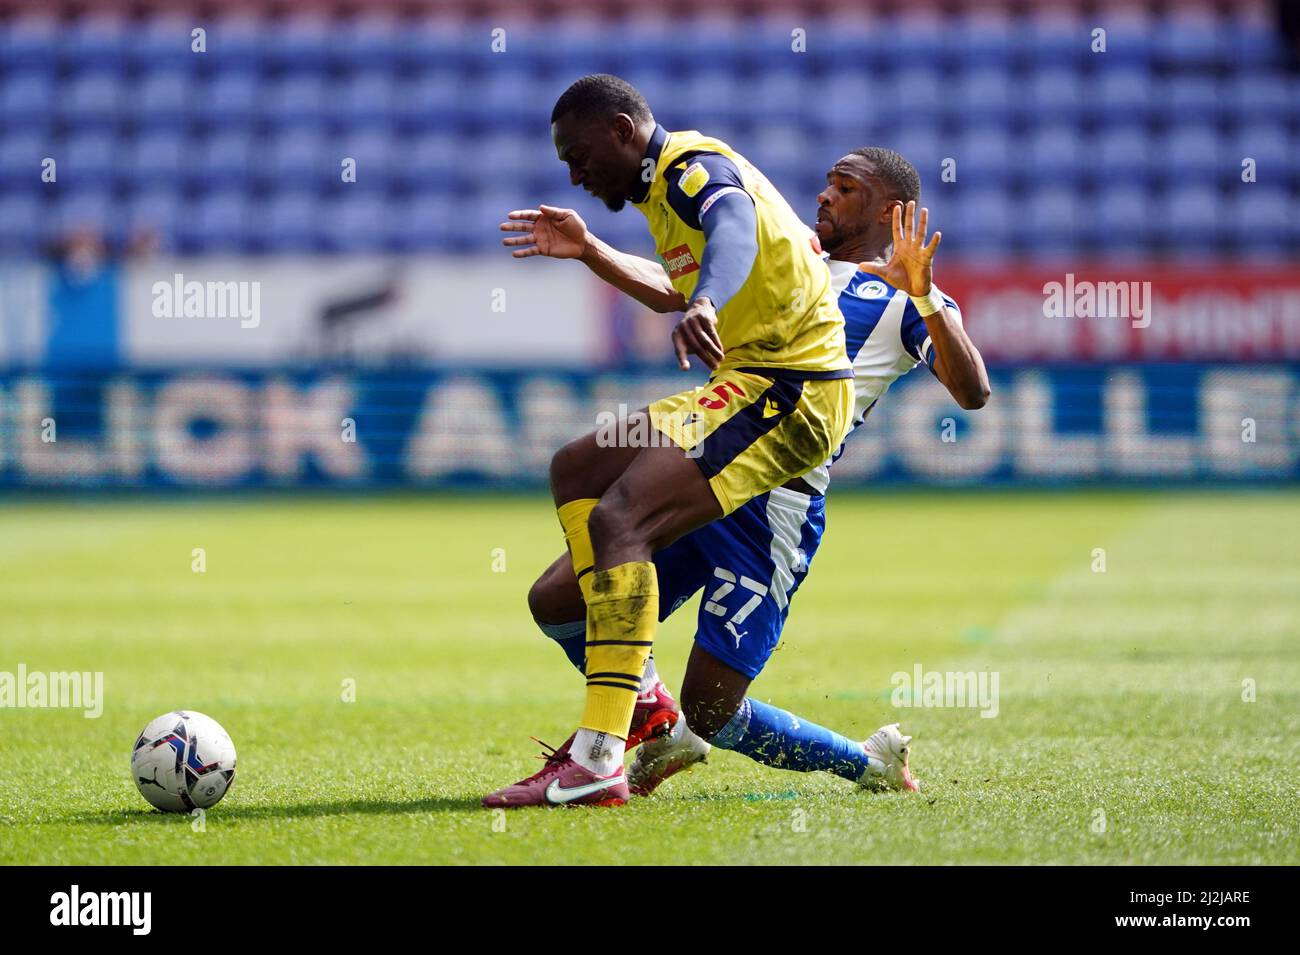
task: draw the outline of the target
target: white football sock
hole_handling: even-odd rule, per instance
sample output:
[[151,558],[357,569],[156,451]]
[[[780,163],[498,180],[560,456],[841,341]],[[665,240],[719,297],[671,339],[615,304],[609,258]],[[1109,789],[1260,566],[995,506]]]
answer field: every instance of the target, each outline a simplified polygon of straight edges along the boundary
[[659,681],[653,655],[652,653],[647,659],[641,679],[640,688],[640,695],[643,696],[647,695],[652,691]]
[[609,776],[622,768],[626,741],[614,735],[585,728],[579,728],[570,750],[573,759],[579,765],[598,776]]

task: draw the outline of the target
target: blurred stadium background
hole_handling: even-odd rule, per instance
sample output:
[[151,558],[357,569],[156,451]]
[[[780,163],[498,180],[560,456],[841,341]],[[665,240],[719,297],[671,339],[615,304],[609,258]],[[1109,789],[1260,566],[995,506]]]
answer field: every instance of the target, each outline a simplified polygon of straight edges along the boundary
[[[927,375],[905,378],[839,467],[838,483],[1293,482],[1300,473],[1300,215],[1300,16],[1288,2],[878,2],[718,0],[702,5],[554,0],[525,4],[469,2],[0,2],[0,485],[12,487],[542,486],[551,450],[594,425],[597,410],[681,389],[668,355],[669,321],[613,294],[576,263],[510,260],[495,227],[508,210],[546,202],[577,207],[597,234],[628,250],[653,255],[639,214],[611,215],[569,184],[549,142],[549,108],[568,83],[588,71],[615,71],[637,84],[668,128],[697,128],[727,140],[764,170],[810,223],[825,170],[843,153],[868,143],[896,147],[919,167],[932,224],[945,232],[936,279],[959,303],[993,373],[995,401],[967,417]],[[1149,317],[1048,317],[1045,284],[1150,281]],[[184,316],[187,282],[228,283],[248,312]]]

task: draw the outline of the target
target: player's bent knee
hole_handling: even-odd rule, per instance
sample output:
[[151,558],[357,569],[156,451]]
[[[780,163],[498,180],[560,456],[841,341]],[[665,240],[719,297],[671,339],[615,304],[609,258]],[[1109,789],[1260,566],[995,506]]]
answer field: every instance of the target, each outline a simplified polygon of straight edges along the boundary
[[630,503],[617,484],[606,493],[592,511],[588,520],[588,528],[593,546],[599,554],[604,548],[624,545],[634,536],[635,522],[630,511]]
[[712,740],[730,721],[739,707],[739,702],[726,698],[700,693],[683,687],[680,703],[682,713],[690,730],[706,741]]

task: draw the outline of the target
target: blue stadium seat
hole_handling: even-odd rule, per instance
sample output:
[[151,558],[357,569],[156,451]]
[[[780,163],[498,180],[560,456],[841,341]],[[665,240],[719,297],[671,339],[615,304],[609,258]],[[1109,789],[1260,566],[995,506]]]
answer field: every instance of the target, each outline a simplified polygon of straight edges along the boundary
[[190,73],[179,69],[172,68],[151,71],[143,77],[132,95],[125,100],[124,109],[138,125],[146,127],[176,126],[184,122],[188,116],[190,99],[194,92]]
[[823,94],[816,85],[806,81],[804,74],[792,69],[769,70],[755,77],[732,102],[733,114],[753,122],[778,123],[798,123],[804,118],[810,99]]
[[1262,120],[1238,126],[1235,132],[1223,140],[1224,165],[1228,176],[1240,182],[1242,160],[1248,157],[1255,160],[1257,181],[1266,184],[1281,184],[1290,179],[1300,182],[1300,161],[1293,138],[1281,118]]
[[1186,243],[1203,251],[1208,247],[1212,247],[1220,232],[1225,216],[1217,187],[1202,184],[1177,186],[1169,191],[1161,201],[1152,203],[1147,215],[1151,222],[1153,233],[1157,239],[1171,246]]
[[1215,22],[1207,20],[1191,20],[1180,17],[1172,17],[1162,21],[1154,21],[1151,26],[1150,39],[1154,60],[1157,64],[1210,68],[1218,65],[1223,59],[1225,51]]
[[329,107],[331,116],[349,125],[380,123],[390,123],[397,115],[397,95],[393,73],[389,70],[372,67],[339,81],[331,87]]
[[296,128],[280,132],[271,139],[263,156],[260,149],[253,171],[256,179],[274,184],[281,188],[316,187],[331,182],[340,182],[342,155],[338,153],[337,147],[327,141],[319,129],[309,128]]
[[26,129],[16,129],[5,132],[0,140],[0,180],[9,190],[19,186],[34,192],[45,185],[41,182],[42,162],[46,157],[56,160],[56,173],[61,175],[62,169],[60,162],[64,155],[59,142],[46,134]]
[[386,247],[388,238],[388,226],[383,202],[378,194],[358,191],[352,192],[345,190],[343,194],[318,204],[316,220],[324,249],[336,252],[353,252]]
[[1189,123],[1174,128],[1165,136],[1159,150],[1159,161],[1153,165],[1170,183],[1185,184],[1191,182],[1212,182],[1237,167],[1237,161],[1221,153],[1222,144],[1215,128],[1209,124]]
[[178,224],[182,216],[182,207],[179,193],[174,190],[161,187],[152,186],[146,190],[136,193],[125,202],[124,212],[127,237],[146,234],[157,234],[164,248],[174,244]]
[[318,15],[309,13],[291,17],[268,31],[261,50],[264,61],[273,68],[322,74],[327,66],[335,35],[332,23]]
[[72,189],[58,194],[54,204],[54,210],[45,239],[51,239],[65,235],[73,229],[92,228],[104,235],[111,242],[121,241],[120,231],[122,220],[119,210],[109,192]]
[[1039,127],[1030,134],[1024,167],[1025,177],[1045,183],[1054,182],[1068,185],[1076,183],[1085,166],[1092,161],[1086,140],[1073,125],[1051,124]]
[[1142,125],[1109,126],[1100,131],[1094,149],[1090,155],[1088,172],[1092,178],[1106,182],[1116,182],[1145,180],[1153,160],[1154,147]]
[[808,167],[812,158],[820,158],[824,167],[839,157],[811,157],[808,143],[797,125],[766,124],[755,129],[747,148],[743,152],[776,184],[779,179],[796,176]]
[[552,165],[563,170],[548,140],[537,137],[529,137],[510,132],[492,133],[464,145],[461,155],[490,157],[490,162],[468,162],[462,172],[463,177],[475,187],[515,182],[527,178],[535,167],[541,164]]
[[[267,61],[267,48],[271,41],[273,33],[261,19],[236,14],[215,19],[206,34],[208,57],[219,51],[217,62],[222,70],[233,70],[239,72],[261,68]],[[163,32],[155,42],[156,52],[175,50],[178,44],[174,29]],[[188,61],[193,62],[189,41],[191,29],[186,26],[183,30],[186,39],[185,50]]]
[[235,189],[207,193],[191,204],[187,203],[190,213],[181,217],[177,225],[177,235],[182,249],[200,249],[211,252],[219,251],[224,252],[236,250],[244,246],[246,241],[245,230],[247,223],[261,218],[262,210],[258,208],[256,216],[250,212],[246,191]]
[[466,33],[465,27],[458,21],[433,18],[421,18],[403,25],[398,46],[395,52],[399,65],[424,71],[438,69],[458,71],[465,61],[465,52],[471,39]]
[[910,122],[924,124],[936,121],[949,101],[952,91],[936,71],[927,67],[909,66],[897,72],[894,85],[895,106],[899,114],[909,118]]
[[[1024,158],[1018,143],[1014,141],[1005,127],[998,123],[967,127],[963,134],[955,140],[948,140],[939,145],[948,149],[950,157],[956,159],[956,182],[974,186],[1005,185],[1017,178]],[[911,153],[901,150],[914,164],[922,161],[926,170],[939,168],[933,155],[918,153],[918,158],[913,158]]]
[[434,131],[421,134],[405,141],[393,166],[393,174],[397,181],[431,194],[454,192],[463,187],[472,162],[463,142],[451,133]]
[[[355,160],[356,182],[346,185],[356,185],[365,190],[387,187],[392,179],[392,167],[403,159],[388,131],[380,129],[354,129],[336,140],[336,150],[339,154],[339,161],[346,157]],[[342,172],[340,164],[337,169]]]
[[165,185],[180,182],[196,173],[194,166],[195,149],[194,144],[176,131],[159,131],[146,134],[119,146],[123,154],[117,169],[117,180],[119,185],[130,187],[143,183],[156,183]]
[[402,122],[416,129],[444,130],[458,119],[463,102],[472,101],[471,88],[459,73],[441,67],[418,73],[398,85],[396,103],[397,115]]
[[58,181],[66,187],[79,189],[109,185],[117,175],[117,168],[125,159],[119,148],[120,142],[111,132],[96,130],[75,132],[52,153],[58,163]]
[[830,75],[805,105],[805,115],[810,124],[834,139],[844,136],[862,137],[864,124],[888,123],[897,115],[896,88],[892,80],[860,68],[848,68]]
[[1024,203],[1023,228],[1016,237],[1027,242],[1027,250],[1035,254],[1062,255],[1075,253],[1090,228],[1086,218],[1090,213],[1076,191],[1067,187],[1043,186],[1031,191]]
[[[182,15],[164,15],[130,23],[125,45],[129,65],[140,70],[178,69],[196,71],[204,61],[200,57],[213,57],[222,69],[232,68],[245,61],[240,36],[222,28],[219,22]],[[200,28],[205,29],[206,54],[195,52],[193,31]],[[250,32],[243,35],[257,39],[265,26],[259,24],[248,28]]]
[[1300,236],[1294,213],[1296,206],[1295,197],[1286,189],[1257,184],[1240,184],[1230,207],[1231,213],[1228,217],[1229,226],[1239,246],[1251,251],[1279,251],[1289,247],[1294,249],[1294,244]]
[[1120,67],[1101,70],[1096,78],[1095,99],[1097,115],[1109,124],[1144,121],[1152,111],[1156,99],[1151,76],[1146,70],[1133,67]]
[[935,218],[934,227],[944,232],[943,246],[968,250],[977,245],[981,247],[1005,245],[1013,230],[1019,230],[1017,207],[1006,190],[994,187],[974,188],[968,190],[963,187],[950,212],[941,219]]
[[328,113],[325,79],[321,73],[312,71],[285,75],[277,79],[264,80],[257,99],[258,115],[264,120],[277,127],[299,124],[313,125],[324,120]]
[[0,48],[3,52],[3,62],[11,69],[33,69],[52,70],[57,64],[59,50],[62,44],[61,23],[51,16],[16,16],[0,25]]
[[119,101],[123,93],[119,73],[107,70],[82,71],[60,87],[56,102],[56,112],[59,118],[82,129],[93,127],[103,128],[114,124],[118,121]]
[[44,213],[44,204],[38,196],[29,192],[0,194],[0,249],[4,249],[7,253],[27,256],[37,254],[43,225],[48,218]]
[[1240,74],[1226,84],[1224,103],[1226,110],[1234,119],[1247,121],[1275,119],[1292,120],[1300,116],[1300,103],[1296,102],[1295,95],[1300,89],[1296,84],[1290,84],[1283,75],[1246,72]]
[[193,160],[196,174],[210,188],[235,185],[247,181],[253,160],[252,134],[244,128],[214,131],[194,150]]
[[952,82],[945,101],[950,119],[968,122],[979,122],[1005,120],[1012,113],[1012,100],[1021,98],[1019,91],[1013,91],[1013,79],[1005,67],[983,67],[964,74]]
[[691,114],[696,117],[695,126],[713,135],[718,123],[734,121],[740,112],[746,119],[753,113],[752,109],[737,109],[750,100],[748,84],[734,73],[715,67],[690,72],[680,83],[680,95],[687,104]]
[[430,195],[420,195],[407,202],[396,203],[393,211],[395,217],[390,226],[390,234],[398,248],[409,250],[441,249],[454,244],[453,221],[457,213],[444,196]]
[[1029,97],[1025,104],[1033,115],[1052,122],[1071,122],[1084,112],[1085,103],[1092,97],[1090,84],[1084,74],[1073,70],[1053,67],[1039,70],[1031,75],[1028,82]]
[[194,98],[194,113],[212,123],[244,126],[251,123],[261,96],[258,75],[253,71],[219,71],[209,82],[196,86]]
[[93,69],[121,70],[127,63],[127,23],[121,16],[100,13],[85,15],[64,26],[58,47],[59,53],[65,64],[80,70]]
[[1104,190],[1095,204],[1095,223],[1084,229],[1095,236],[1101,247],[1106,253],[1120,256],[1141,251],[1150,240],[1152,198],[1146,190],[1130,185],[1116,185]]
[[259,214],[250,231],[257,245],[270,251],[310,250],[313,246],[317,235],[317,222],[322,213],[320,200],[315,193],[297,189],[274,194],[263,212]]
[[384,12],[360,14],[352,18],[338,21],[334,24],[329,41],[329,54],[332,61],[344,68],[367,71],[392,71],[397,64],[402,41],[402,34],[408,25]]
[[1166,80],[1161,86],[1158,96],[1160,107],[1171,119],[1189,119],[1201,121],[1213,121],[1219,112],[1223,92],[1219,84],[1213,77],[1196,75],[1181,75]]
[[8,73],[0,81],[0,113],[10,123],[18,125],[47,121],[54,109],[55,87],[51,74],[42,71]]

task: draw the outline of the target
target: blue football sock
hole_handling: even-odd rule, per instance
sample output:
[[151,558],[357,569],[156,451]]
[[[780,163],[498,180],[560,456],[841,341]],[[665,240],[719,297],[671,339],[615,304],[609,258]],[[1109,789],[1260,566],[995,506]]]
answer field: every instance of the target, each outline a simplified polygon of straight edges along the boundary
[[768,766],[800,772],[826,771],[856,782],[868,769],[868,758],[861,744],[821,726],[803,720],[784,710],[746,697],[728,724],[710,741],[714,746],[738,752]]
[[585,653],[586,623],[585,619],[561,624],[549,624],[535,621],[544,634],[556,642],[563,650],[570,661],[580,672],[585,674]]

